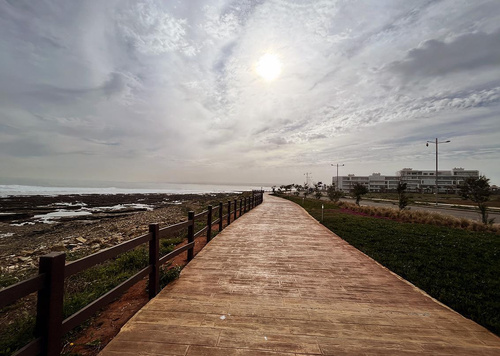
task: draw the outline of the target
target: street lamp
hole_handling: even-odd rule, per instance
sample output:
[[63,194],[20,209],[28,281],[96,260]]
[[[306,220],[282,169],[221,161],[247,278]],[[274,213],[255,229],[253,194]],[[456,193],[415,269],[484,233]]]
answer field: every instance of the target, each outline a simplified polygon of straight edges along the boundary
[[436,138],[435,141],[426,141],[426,145],[428,148],[430,142],[431,143],[435,143],[436,151],[436,173],[435,177],[436,203],[436,207],[438,204],[438,145],[441,143],[447,143],[451,142],[450,140],[438,142],[438,138]]
[[337,168],[337,176],[336,180],[337,180],[336,190],[339,190],[339,179],[338,170],[339,166],[344,166],[344,164],[331,164],[331,166],[336,166]]

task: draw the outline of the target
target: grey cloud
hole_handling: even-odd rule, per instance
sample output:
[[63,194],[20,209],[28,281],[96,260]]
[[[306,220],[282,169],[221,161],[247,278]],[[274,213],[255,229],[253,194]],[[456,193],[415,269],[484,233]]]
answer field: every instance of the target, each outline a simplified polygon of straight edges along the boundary
[[2,155],[17,157],[45,157],[53,155],[57,153],[55,150],[45,143],[39,140],[35,137],[19,137],[14,140],[6,142],[0,141],[0,151]]
[[119,73],[111,73],[110,79],[103,84],[102,88],[98,88],[98,89],[102,89],[103,93],[107,96],[109,97],[115,94],[116,94],[120,93],[124,91],[126,87],[126,83],[123,75]]
[[279,136],[274,137],[268,138],[264,141],[266,142],[275,145],[285,145],[289,143],[289,141],[283,137]]
[[50,84],[42,84],[35,86],[35,89],[21,94],[25,94],[31,97],[32,99],[46,104],[51,103],[59,105],[73,105],[81,101],[96,100],[102,100],[103,97],[109,98],[124,93],[127,88],[126,80],[123,74],[119,73],[113,72],[103,84],[93,87],[75,87],[71,88],[58,86]]
[[110,146],[117,146],[121,144],[118,142],[112,141],[108,141],[93,139],[87,138],[86,141],[97,144],[101,145]]
[[404,77],[409,78],[425,76],[442,76],[454,72],[474,70],[486,67],[498,66],[500,62],[500,30],[489,34],[481,32],[468,34],[460,36],[450,42],[445,42],[433,39],[426,41],[420,46],[409,51],[405,59],[391,63],[388,68],[393,71],[400,74]]
[[327,138],[327,136],[323,134],[312,134],[307,137],[309,141],[310,140],[315,140]]

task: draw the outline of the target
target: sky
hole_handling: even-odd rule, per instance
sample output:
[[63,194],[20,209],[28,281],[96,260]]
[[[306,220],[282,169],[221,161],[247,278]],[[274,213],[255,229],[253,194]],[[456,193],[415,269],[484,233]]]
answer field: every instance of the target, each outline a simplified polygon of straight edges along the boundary
[[[374,172],[390,175],[403,168],[435,169],[435,144],[425,145],[427,140],[452,141],[439,146],[439,169],[459,167],[478,170],[500,186],[500,1],[430,0],[358,0],[134,1],[0,0],[0,182],[12,184],[30,181],[82,181],[303,184],[307,172],[314,181],[330,182],[337,170],[332,164],[343,164],[338,174],[368,175]],[[262,77],[261,66],[272,75]]]

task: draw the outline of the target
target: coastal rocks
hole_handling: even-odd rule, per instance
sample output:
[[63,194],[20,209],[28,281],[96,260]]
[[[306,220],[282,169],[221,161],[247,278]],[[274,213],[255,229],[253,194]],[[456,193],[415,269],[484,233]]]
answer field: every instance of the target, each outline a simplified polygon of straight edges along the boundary
[[51,249],[53,251],[63,252],[66,251],[66,246],[63,244],[56,244],[52,246]]
[[88,215],[73,219],[61,219],[53,224],[46,224],[38,222],[4,220],[0,222],[1,247],[0,251],[0,271],[24,278],[37,273],[39,257],[52,251],[66,252],[68,260],[78,258],[118,244],[147,233],[149,223],[159,223],[161,227],[187,220],[187,210],[201,211],[207,207],[209,201],[224,201],[235,198],[222,193],[218,200],[212,196],[186,195],[182,196],[183,205],[168,204],[173,201],[181,201],[180,196],[169,196],[161,194],[132,194],[128,195],[102,196],[97,195],[79,196],[37,197],[20,197],[0,198],[0,212],[6,216],[14,211],[21,212],[30,215],[48,207],[62,207],[79,209],[83,206],[88,208],[139,203],[155,207],[155,210],[144,210],[131,213],[125,216],[101,213],[93,215],[91,220]]

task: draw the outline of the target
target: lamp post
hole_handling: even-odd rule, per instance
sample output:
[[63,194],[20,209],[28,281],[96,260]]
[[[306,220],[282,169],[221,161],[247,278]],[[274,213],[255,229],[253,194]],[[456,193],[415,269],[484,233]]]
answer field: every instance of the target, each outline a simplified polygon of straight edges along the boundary
[[436,153],[436,166],[435,181],[436,207],[438,204],[438,145],[441,143],[448,143],[452,141],[448,140],[439,142],[437,137],[435,140],[436,141],[426,141],[426,145],[428,148],[430,142],[431,143],[435,143]]
[[336,190],[339,190],[339,179],[338,170],[339,166],[344,166],[344,164],[331,164],[331,166],[335,166],[337,167],[336,184]]

